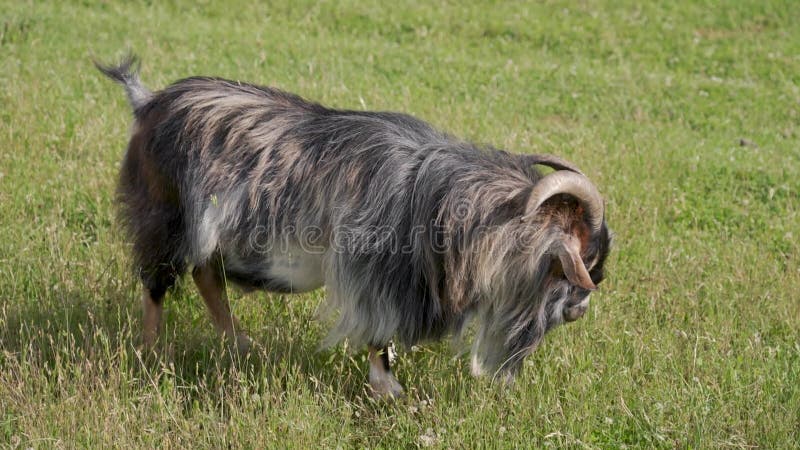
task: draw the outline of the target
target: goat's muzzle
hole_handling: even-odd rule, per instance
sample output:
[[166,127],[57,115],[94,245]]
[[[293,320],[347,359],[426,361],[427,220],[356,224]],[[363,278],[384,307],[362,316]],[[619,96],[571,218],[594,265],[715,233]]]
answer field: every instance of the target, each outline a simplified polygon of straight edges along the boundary
[[587,297],[579,303],[573,306],[569,306],[563,309],[563,317],[565,322],[571,322],[576,320],[580,318],[584,315],[588,308],[589,304],[589,297]]

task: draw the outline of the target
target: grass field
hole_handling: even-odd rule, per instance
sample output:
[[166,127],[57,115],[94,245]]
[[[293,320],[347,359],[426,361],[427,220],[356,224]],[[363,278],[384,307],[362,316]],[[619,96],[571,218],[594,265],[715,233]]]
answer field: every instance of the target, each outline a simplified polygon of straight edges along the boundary
[[[254,7],[248,2],[42,2],[0,0],[0,446],[20,447],[309,448],[413,447],[796,448],[800,443],[800,31],[800,1],[572,1],[473,3],[394,2],[388,10],[376,1],[289,2]],[[469,376],[468,364],[446,342],[400,350],[395,372],[409,391],[408,399],[392,404],[376,403],[366,394],[366,356],[342,347],[317,351],[325,330],[313,317],[325,291],[301,296],[232,293],[232,305],[259,346],[248,362],[233,360],[217,337],[194,287],[186,280],[167,301],[164,333],[158,355],[138,355],[139,287],[131,271],[126,243],[114,221],[113,191],[131,117],[121,89],[96,73],[89,58],[116,59],[129,47],[142,55],[144,83],[157,89],[183,76],[207,74],[274,85],[335,107],[408,111],[460,136],[515,151],[558,154],[581,165],[607,198],[607,220],[617,234],[605,281],[585,318],[549,334],[514,386],[506,389]]]

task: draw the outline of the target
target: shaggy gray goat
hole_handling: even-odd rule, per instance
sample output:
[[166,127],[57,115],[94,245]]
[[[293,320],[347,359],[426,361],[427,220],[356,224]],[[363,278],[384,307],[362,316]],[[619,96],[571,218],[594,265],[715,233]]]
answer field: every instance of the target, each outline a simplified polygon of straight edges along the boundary
[[[245,351],[251,341],[232,314],[226,296],[226,281],[244,288],[289,293],[309,291],[326,285],[326,310],[336,319],[327,343],[344,339],[369,348],[369,381],[375,396],[401,396],[403,389],[390,370],[387,346],[393,338],[407,345],[459,333],[473,318],[477,326],[472,352],[472,370],[476,375],[488,371],[510,381],[550,328],[583,316],[591,293],[602,279],[611,239],[604,217],[604,203],[595,186],[572,164],[553,156],[512,154],[458,140],[413,117],[398,113],[331,109],[274,88],[209,77],[188,77],[154,93],[140,83],[136,58],[130,55],[117,66],[96,65],[102,72],[125,87],[134,115],[132,133],[121,169],[118,189],[121,217],[132,243],[135,262],[144,286],[143,342],[150,346],[157,337],[165,293],[189,267],[216,327]],[[556,170],[544,176],[534,165],[548,166]]]

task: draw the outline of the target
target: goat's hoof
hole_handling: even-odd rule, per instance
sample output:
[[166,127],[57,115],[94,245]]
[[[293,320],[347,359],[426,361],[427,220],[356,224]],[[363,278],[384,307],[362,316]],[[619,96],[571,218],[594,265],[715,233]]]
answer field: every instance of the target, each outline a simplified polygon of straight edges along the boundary
[[247,334],[243,332],[238,332],[235,339],[231,341],[231,349],[237,356],[242,357],[247,356],[250,352],[253,346],[253,342]]
[[145,333],[142,337],[138,345],[136,345],[136,350],[140,355],[144,355],[155,354],[159,352],[158,341],[158,337],[157,335]]
[[372,396],[377,399],[384,400],[395,400],[402,399],[405,395],[404,389],[398,380],[390,373],[385,373],[378,377],[372,377],[369,384],[370,386]]

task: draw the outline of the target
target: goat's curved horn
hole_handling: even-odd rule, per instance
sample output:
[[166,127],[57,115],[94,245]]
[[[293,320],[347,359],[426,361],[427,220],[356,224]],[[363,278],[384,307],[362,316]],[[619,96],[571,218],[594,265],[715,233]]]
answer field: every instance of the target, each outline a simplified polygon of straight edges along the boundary
[[533,215],[544,202],[555,195],[562,194],[568,194],[579,200],[586,209],[589,216],[590,226],[593,232],[600,231],[604,215],[604,207],[602,198],[595,186],[586,177],[581,174],[566,170],[559,170],[544,177],[535,185],[529,198],[526,210],[526,215]]
[[572,163],[554,155],[546,154],[537,154],[533,155],[525,155],[526,163],[533,165],[542,165],[550,167],[556,170],[568,170],[579,174],[584,175],[580,169]]

